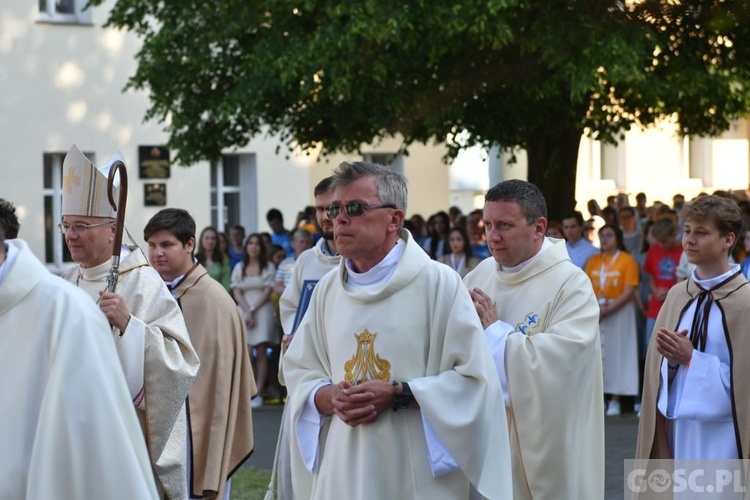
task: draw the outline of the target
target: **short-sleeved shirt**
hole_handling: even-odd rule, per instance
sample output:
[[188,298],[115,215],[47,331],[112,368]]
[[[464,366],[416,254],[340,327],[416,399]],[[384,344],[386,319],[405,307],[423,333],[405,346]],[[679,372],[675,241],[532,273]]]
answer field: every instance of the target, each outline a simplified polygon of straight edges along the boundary
[[271,243],[283,247],[287,255],[293,255],[294,251],[291,245],[291,233],[285,230],[281,233],[271,233]]
[[484,242],[476,243],[471,245],[473,255],[479,259],[479,260],[483,260],[491,256],[491,253],[486,242],[482,241]]
[[[637,263],[633,256],[624,251],[620,251],[616,256],[608,256],[600,253],[591,257],[588,262],[585,269],[592,282],[597,298],[615,299],[623,293],[625,286],[631,286],[637,289],[639,282],[639,268]],[[604,273],[604,280],[600,279]],[[602,280],[604,285],[602,289]]]
[[[656,243],[650,247],[647,253],[643,266],[644,272],[653,278],[657,287],[664,288],[670,288],[678,282],[677,270],[683,250],[679,244],[674,248],[668,251]],[[647,312],[647,318],[656,318],[663,302],[658,300],[652,293]]]
[[291,279],[293,274],[295,262],[294,254],[291,256],[286,258],[280,263],[277,272],[276,270],[275,281],[278,282],[282,282],[286,288]]
[[586,270],[586,265],[590,257],[596,255],[600,252],[591,242],[584,238],[582,238],[574,244],[572,244],[568,241],[566,241],[566,247],[571,260],[575,265],[582,269]]

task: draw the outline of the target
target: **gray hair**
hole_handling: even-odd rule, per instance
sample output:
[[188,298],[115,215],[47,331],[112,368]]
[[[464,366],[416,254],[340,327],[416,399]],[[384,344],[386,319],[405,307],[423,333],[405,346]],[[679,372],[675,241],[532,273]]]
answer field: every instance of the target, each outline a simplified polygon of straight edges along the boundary
[[381,165],[368,162],[342,162],[336,169],[333,174],[333,187],[346,186],[361,178],[368,177],[374,177],[378,196],[383,204],[393,205],[398,208],[406,212],[408,191],[405,177]]
[[500,201],[513,202],[518,205],[528,224],[532,224],[542,217],[547,218],[547,209],[546,202],[542,193],[536,185],[522,180],[513,179],[500,182],[491,188],[487,193],[485,197],[485,202]]
[[310,240],[312,239],[312,234],[306,229],[302,228],[298,228],[293,231],[292,239],[293,241]]

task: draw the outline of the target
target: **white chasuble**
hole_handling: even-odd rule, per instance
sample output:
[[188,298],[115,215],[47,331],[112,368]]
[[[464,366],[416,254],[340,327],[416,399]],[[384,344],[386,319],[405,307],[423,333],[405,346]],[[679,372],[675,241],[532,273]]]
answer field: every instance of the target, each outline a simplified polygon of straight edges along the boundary
[[15,261],[0,283],[0,399],[0,442],[4,448],[0,464],[1,499],[108,499],[121,500],[158,498],[145,443],[116,354],[106,319],[83,292],[50,273],[32,254],[25,242],[15,239],[6,243],[16,252]]
[[591,499],[604,497],[604,421],[602,368],[598,321],[599,309],[590,280],[585,273],[571,262],[563,240],[548,240],[543,250],[515,272],[502,272],[494,259],[487,259],[463,280],[468,289],[480,288],[494,300],[498,319],[512,330],[502,345],[493,344],[493,350],[505,349],[502,357],[496,356],[497,369],[507,377],[508,397],[508,418],[513,464],[514,499]]
[[[290,393],[289,403],[294,423],[299,418],[312,391],[322,383],[356,382],[373,379],[408,382],[421,409],[386,411],[374,423],[350,427],[334,416],[324,420],[319,439],[317,472],[314,476],[311,497],[318,499],[343,498],[398,498],[439,499],[468,498],[471,483],[487,498],[507,499],[511,495],[508,438],[499,381],[473,305],[457,274],[444,265],[431,261],[405,230],[400,237],[406,241],[406,248],[394,274],[386,284],[360,287],[346,285],[346,267],[343,261],[336,271],[328,274],[318,283],[309,309],[285,357],[284,370]],[[434,478],[432,473],[423,416],[459,466],[458,470]],[[298,454],[296,425],[291,428],[292,450]],[[299,467],[300,460],[292,460],[292,468]]]

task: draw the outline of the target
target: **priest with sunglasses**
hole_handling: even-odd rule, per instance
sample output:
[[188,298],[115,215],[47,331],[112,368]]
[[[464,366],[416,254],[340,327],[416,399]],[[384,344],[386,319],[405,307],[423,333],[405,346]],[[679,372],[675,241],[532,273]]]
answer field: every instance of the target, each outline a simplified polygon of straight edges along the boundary
[[289,391],[288,406],[292,415],[292,480],[305,469],[313,474],[312,491],[295,491],[295,497],[318,499],[413,498],[436,499],[468,498],[472,495],[498,499],[511,498],[510,456],[504,408],[497,374],[469,295],[458,275],[448,267],[431,260],[402,226],[406,209],[407,191],[405,178],[375,163],[342,163],[334,173],[335,198],[326,210],[334,225],[334,241],[343,261],[317,283],[307,311],[284,358],[284,374]]

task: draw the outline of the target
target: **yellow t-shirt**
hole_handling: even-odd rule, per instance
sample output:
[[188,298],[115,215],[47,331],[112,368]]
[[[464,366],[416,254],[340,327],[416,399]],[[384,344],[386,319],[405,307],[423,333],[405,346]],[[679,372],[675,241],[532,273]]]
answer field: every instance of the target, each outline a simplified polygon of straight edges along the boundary
[[610,256],[603,254],[594,255],[588,261],[586,267],[586,272],[592,282],[597,298],[615,299],[622,294],[626,285],[637,288],[639,283],[639,269],[636,260],[627,252],[621,251],[614,256]]

